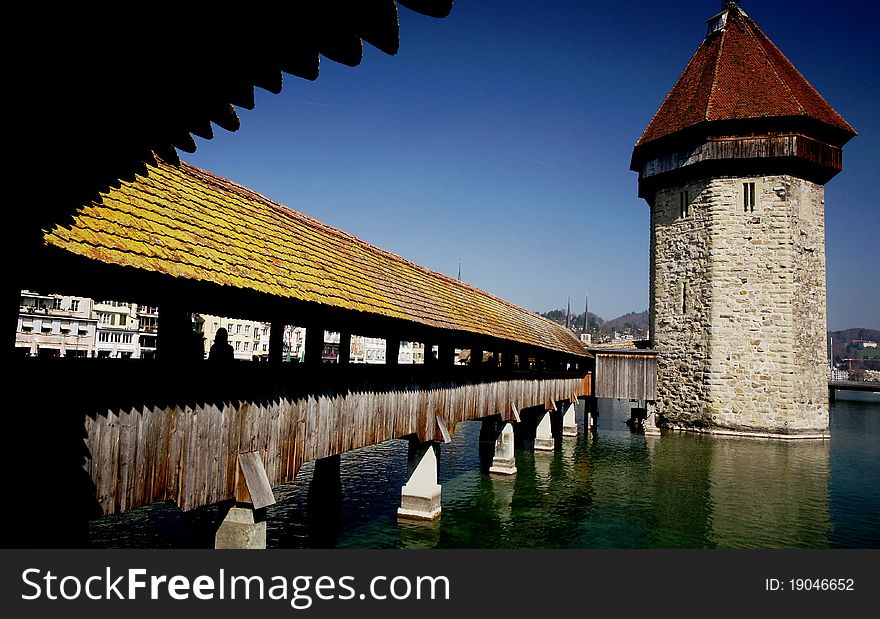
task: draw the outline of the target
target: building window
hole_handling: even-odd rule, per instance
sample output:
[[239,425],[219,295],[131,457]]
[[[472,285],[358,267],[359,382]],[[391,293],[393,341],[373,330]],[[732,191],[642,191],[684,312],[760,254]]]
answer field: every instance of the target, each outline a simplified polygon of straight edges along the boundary
[[749,213],[754,212],[755,206],[755,182],[748,182],[743,184],[743,200],[744,212]]
[[55,310],[61,310],[62,308],[62,299],[59,297],[55,297],[54,299],[53,297],[53,302],[52,309]]
[[243,349],[244,351],[248,351],[249,349],[249,342],[245,341],[243,344]]
[[687,283],[683,281],[681,291],[681,314],[683,315],[687,313]]
[[679,192],[680,217],[684,218],[688,216],[690,199],[689,198],[689,191],[686,190]]
[[241,324],[237,324],[236,327],[236,334],[240,334],[241,332],[242,325]]
[[80,310],[80,301],[78,300],[71,300],[70,306],[70,310],[76,312]]

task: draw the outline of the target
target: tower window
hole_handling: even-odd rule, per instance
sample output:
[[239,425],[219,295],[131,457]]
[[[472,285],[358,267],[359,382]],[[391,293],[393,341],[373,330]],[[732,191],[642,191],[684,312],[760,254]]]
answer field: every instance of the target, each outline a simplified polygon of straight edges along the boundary
[[689,204],[689,190],[679,192],[680,212],[680,217],[684,218],[688,216]]
[[754,212],[755,204],[755,182],[748,182],[743,184],[743,200],[744,212],[749,213]]

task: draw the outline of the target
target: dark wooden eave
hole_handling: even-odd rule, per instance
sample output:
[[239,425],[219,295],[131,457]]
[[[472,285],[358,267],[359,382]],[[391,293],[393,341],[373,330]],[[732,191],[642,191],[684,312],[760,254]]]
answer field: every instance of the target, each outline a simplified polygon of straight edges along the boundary
[[[39,241],[40,232],[123,179],[131,179],[154,163],[153,152],[172,163],[177,159],[176,149],[192,153],[196,146],[193,136],[211,139],[215,125],[227,131],[237,131],[240,122],[234,107],[253,109],[255,87],[277,94],[282,88],[283,74],[311,80],[318,77],[320,56],[354,67],[361,62],[364,41],[390,55],[399,49],[398,5],[438,18],[449,14],[453,0],[326,0],[289,3],[276,13],[267,9],[237,9],[236,14],[224,14],[215,6],[205,7],[149,5],[131,13],[79,4],[69,9],[48,9],[40,4],[22,8],[23,44],[9,64],[5,91],[14,104],[7,108],[6,125],[12,127],[9,148],[17,165],[13,174],[23,196],[39,187],[41,195],[39,207],[14,211],[19,243],[29,247]],[[53,171],[51,184],[42,177],[46,167]]]

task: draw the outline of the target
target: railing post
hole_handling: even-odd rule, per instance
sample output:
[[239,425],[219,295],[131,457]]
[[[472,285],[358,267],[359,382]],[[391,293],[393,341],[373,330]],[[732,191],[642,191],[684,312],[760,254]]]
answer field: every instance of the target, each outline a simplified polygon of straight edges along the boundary
[[272,320],[270,329],[269,352],[269,361],[271,365],[280,365],[283,357],[283,337],[285,325],[282,320]]
[[174,362],[204,360],[205,343],[202,337],[193,330],[191,314],[178,305],[172,304],[165,304],[159,308],[158,319],[157,348],[156,354],[158,359],[164,362]]
[[309,366],[313,367],[318,366],[322,363],[322,359],[324,346],[324,328],[323,324],[317,323],[308,324],[306,328],[305,354],[304,363]]
[[386,353],[385,364],[388,366],[397,366],[399,361],[400,340],[399,336],[390,336],[385,338],[386,344]]
[[[12,358],[15,353],[15,345],[21,306],[21,291],[19,287],[18,278],[11,273],[9,275],[14,277],[13,281],[7,284],[7,338],[7,345],[6,354],[7,358]],[[14,295],[15,305],[12,304]],[[14,272],[14,269],[9,270]]]
[[350,363],[351,339],[351,332],[340,331],[338,364],[347,365]]
[[454,365],[455,349],[451,344],[445,343],[441,343],[438,347],[438,360],[441,366],[446,367]]
[[430,367],[437,367],[439,359],[435,358],[433,354],[433,350],[434,342],[428,338],[423,339],[424,349],[424,365]]
[[471,347],[470,352],[470,358],[469,365],[472,371],[478,372],[482,369],[483,363],[482,364],[483,356],[483,350],[479,348],[475,347]]

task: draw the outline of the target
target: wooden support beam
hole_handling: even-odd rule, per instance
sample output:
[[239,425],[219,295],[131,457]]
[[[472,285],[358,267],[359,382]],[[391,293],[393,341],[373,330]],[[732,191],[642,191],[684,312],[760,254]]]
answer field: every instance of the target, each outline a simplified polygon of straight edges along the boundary
[[281,365],[283,356],[283,337],[285,325],[283,321],[279,320],[271,321],[269,348],[269,360],[272,365]]
[[304,364],[311,366],[318,366],[322,363],[322,359],[324,346],[324,334],[325,330],[323,325],[319,323],[307,325],[306,332]]
[[340,331],[340,335],[338,364],[348,365],[350,362],[351,340],[351,332]]
[[191,314],[183,308],[172,303],[158,306],[157,358],[164,362],[172,362],[176,363],[204,359],[204,342],[199,335],[194,332],[192,322]]
[[451,344],[445,343],[439,344],[439,361],[440,365],[446,367],[454,365],[455,359],[455,348]]
[[479,348],[471,346],[470,351],[470,356],[469,365],[473,370],[479,371],[482,367],[483,350]]
[[438,359],[434,357],[433,352],[433,348],[434,342],[426,337],[423,341],[424,345],[424,365],[431,367],[436,367]]
[[6,348],[7,357],[12,358],[15,352],[15,345],[21,302],[21,292],[18,281],[18,277],[13,277],[11,281],[7,282],[6,288],[7,292],[6,296],[7,298],[6,305],[7,317],[6,321],[7,325]]
[[446,424],[441,416],[437,415],[435,418],[436,425],[434,437],[434,442],[451,443],[451,434],[448,429]]
[[271,487],[268,476],[259,453],[255,452],[248,452],[238,454],[238,464],[236,486],[236,501],[240,503],[251,503],[256,510],[276,503]]
[[386,344],[386,351],[385,364],[389,366],[398,366],[398,361],[400,345],[400,336],[390,336],[385,338]]

